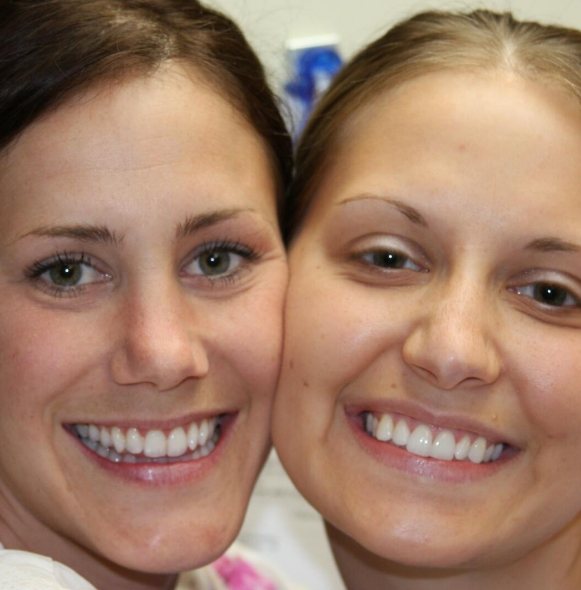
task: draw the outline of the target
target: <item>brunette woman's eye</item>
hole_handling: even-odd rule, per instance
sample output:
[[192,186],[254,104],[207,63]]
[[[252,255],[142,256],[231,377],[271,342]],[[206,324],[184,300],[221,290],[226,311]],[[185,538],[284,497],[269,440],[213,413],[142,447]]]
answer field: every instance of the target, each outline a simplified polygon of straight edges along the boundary
[[34,281],[38,286],[55,296],[64,295],[71,295],[90,284],[108,280],[109,275],[98,270],[93,264],[90,258],[83,253],[75,254],[63,253],[48,259],[34,263],[26,272],[27,277]]
[[215,250],[207,252],[197,258],[195,264],[199,270],[200,274],[211,277],[223,275],[234,271],[239,267],[243,260],[241,255],[226,251]]
[[523,296],[529,297],[535,301],[546,306],[561,308],[571,308],[581,306],[581,302],[579,298],[574,295],[570,290],[560,285],[553,283],[548,283],[540,282],[515,288],[516,293]]
[[258,258],[257,254],[251,249],[239,243],[233,242],[219,242],[205,244],[201,247],[190,262],[185,266],[184,271],[188,276],[201,277],[213,282],[223,280],[233,280],[237,277],[238,273],[242,271],[247,263]]

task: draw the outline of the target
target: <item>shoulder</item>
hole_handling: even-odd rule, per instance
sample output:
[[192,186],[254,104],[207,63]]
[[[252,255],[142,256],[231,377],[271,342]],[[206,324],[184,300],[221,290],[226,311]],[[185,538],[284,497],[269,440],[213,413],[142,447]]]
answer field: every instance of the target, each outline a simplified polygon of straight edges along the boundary
[[69,568],[55,561],[48,557],[24,551],[3,549],[0,545],[0,589],[5,590],[54,590],[96,590],[93,586]]
[[303,590],[291,584],[267,562],[254,552],[235,544],[227,553],[208,566],[183,577],[177,590],[291,590]]

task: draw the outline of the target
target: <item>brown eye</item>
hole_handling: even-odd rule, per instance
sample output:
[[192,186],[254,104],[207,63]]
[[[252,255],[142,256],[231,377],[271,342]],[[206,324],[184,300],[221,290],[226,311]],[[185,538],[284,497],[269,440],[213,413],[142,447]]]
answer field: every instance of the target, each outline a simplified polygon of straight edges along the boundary
[[569,292],[568,290],[557,285],[546,283],[540,283],[533,286],[533,298],[543,304],[558,307],[579,303]]
[[568,289],[555,283],[543,282],[538,282],[518,287],[514,290],[517,294],[531,299],[547,307],[560,308],[570,308],[581,307],[581,300]]
[[414,262],[408,255],[394,250],[372,250],[361,254],[360,257],[364,263],[379,269],[394,270],[402,269],[416,271],[422,271],[421,267]]

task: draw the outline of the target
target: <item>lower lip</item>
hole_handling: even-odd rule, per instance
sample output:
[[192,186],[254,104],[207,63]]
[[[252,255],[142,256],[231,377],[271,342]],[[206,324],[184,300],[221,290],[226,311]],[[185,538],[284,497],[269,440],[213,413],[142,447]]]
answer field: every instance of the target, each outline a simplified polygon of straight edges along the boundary
[[232,436],[236,415],[232,414],[224,417],[221,424],[221,434],[213,450],[209,455],[200,458],[170,463],[116,463],[103,458],[84,445],[75,434],[66,429],[84,455],[101,469],[113,476],[138,484],[148,486],[163,487],[190,484],[194,481],[202,479],[213,471],[214,466],[219,462],[227,447]]
[[515,459],[518,452],[509,449],[504,451],[503,456],[496,461],[478,464],[467,461],[445,461],[432,458],[422,457],[409,452],[403,447],[399,447],[388,442],[381,442],[371,436],[364,430],[361,417],[348,415],[346,417],[351,430],[360,446],[377,461],[389,467],[408,474],[414,476],[454,483],[464,483],[492,476],[497,473]]

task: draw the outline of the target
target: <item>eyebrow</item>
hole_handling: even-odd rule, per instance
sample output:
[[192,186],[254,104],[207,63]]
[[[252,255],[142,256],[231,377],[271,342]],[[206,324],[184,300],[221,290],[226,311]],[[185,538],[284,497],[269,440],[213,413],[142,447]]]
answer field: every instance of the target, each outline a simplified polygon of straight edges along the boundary
[[104,226],[98,226],[78,224],[67,226],[43,226],[28,232],[19,238],[20,239],[30,236],[51,237],[64,237],[78,240],[86,242],[96,242],[107,243],[116,245],[122,241],[122,237],[112,232]]
[[[76,224],[74,225],[50,226],[42,226],[34,229],[17,238],[22,239],[29,236],[50,237],[61,237],[79,240],[85,242],[95,242],[119,245],[124,238],[104,226]],[[236,217],[242,213],[253,209],[236,208],[188,217],[185,222],[179,224],[176,231],[177,238],[182,238],[192,234],[201,229]]]
[[192,216],[188,216],[185,222],[179,224],[176,231],[177,238],[183,238],[193,234],[203,228],[215,225],[222,222],[238,217],[240,214],[253,211],[253,209],[247,208],[233,208]]
[[559,238],[548,237],[532,240],[526,247],[527,250],[533,250],[543,252],[553,252],[576,253],[581,252],[581,245],[578,245],[571,242],[564,241]]
[[341,206],[352,202],[364,200],[378,200],[394,208],[398,211],[413,223],[427,228],[429,227],[428,223],[418,210],[396,199],[369,193],[365,193],[346,199],[337,204]]

